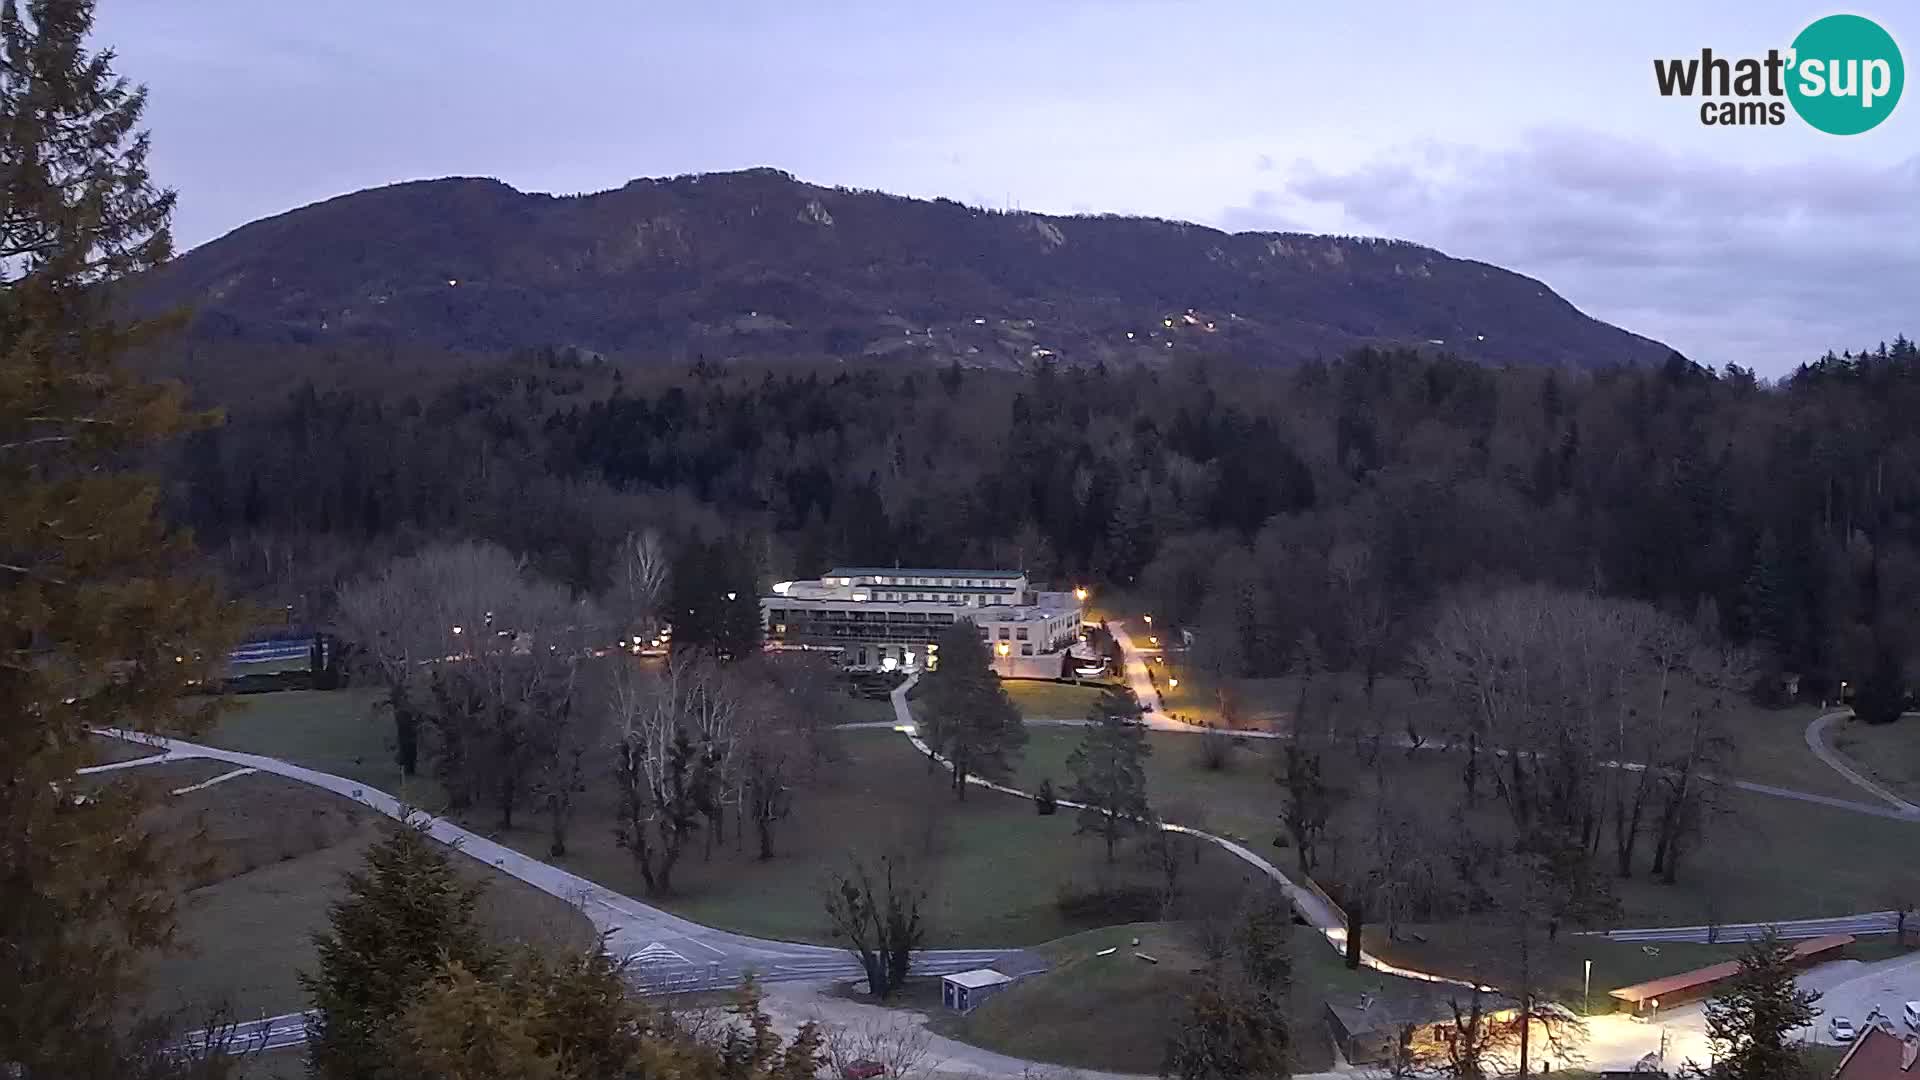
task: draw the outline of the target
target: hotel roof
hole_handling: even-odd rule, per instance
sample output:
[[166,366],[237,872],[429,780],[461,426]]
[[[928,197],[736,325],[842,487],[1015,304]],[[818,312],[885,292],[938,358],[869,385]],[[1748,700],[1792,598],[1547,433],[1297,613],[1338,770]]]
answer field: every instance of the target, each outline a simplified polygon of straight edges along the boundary
[[897,576],[956,577],[980,578],[1017,579],[1025,576],[1025,572],[1016,570],[948,569],[900,567],[836,567],[828,572],[824,577]]

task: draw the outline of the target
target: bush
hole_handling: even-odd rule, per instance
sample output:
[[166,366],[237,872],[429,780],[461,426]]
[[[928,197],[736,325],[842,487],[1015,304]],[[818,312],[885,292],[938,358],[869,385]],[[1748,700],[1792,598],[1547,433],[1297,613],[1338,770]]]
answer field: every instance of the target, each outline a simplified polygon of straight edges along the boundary
[[1042,816],[1050,816],[1056,814],[1058,803],[1050,778],[1043,778],[1034,797],[1037,813]]
[[1204,769],[1210,771],[1224,771],[1229,768],[1232,762],[1233,739],[1229,734],[1217,728],[1209,727],[1196,736],[1198,764]]
[[1161,894],[1154,888],[1143,884],[1121,883],[1096,884],[1086,887],[1070,881],[1060,886],[1056,894],[1056,907],[1065,918],[1073,922],[1100,925],[1158,920],[1163,915]]

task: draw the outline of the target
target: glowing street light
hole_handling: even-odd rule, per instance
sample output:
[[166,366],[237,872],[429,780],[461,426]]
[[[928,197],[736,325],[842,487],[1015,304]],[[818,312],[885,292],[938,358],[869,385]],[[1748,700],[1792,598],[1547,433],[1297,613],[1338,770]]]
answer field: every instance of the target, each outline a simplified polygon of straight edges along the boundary
[[1175,677],[1169,677],[1169,688],[1177,688],[1179,685],[1179,680]]
[[1077,601],[1084,603],[1088,597],[1088,590],[1083,586],[1074,588],[1074,595]]
[[996,644],[996,651],[999,656],[1005,657],[1010,655],[1010,647],[1009,643],[1003,641]]
[[1142,616],[1147,625],[1151,626],[1153,621],[1151,614],[1147,614]]
[[451,629],[452,633],[457,636],[463,633],[463,628],[458,625],[454,625]]

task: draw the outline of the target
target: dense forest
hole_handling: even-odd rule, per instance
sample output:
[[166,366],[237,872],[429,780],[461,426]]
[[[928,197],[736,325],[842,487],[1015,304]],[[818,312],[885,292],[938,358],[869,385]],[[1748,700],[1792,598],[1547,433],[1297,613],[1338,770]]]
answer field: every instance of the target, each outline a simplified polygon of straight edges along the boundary
[[1282,670],[1307,630],[1338,664],[1389,660],[1439,590],[1467,579],[1542,580],[1639,598],[1764,648],[1774,674],[1800,674],[1803,693],[1904,667],[1919,641],[1920,559],[1920,355],[1905,337],[1875,349],[1815,360],[1773,385],[1734,365],[1714,372],[1675,356],[1662,366],[1577,373],[1532,367],[1490,368],[1448,357],[1361,348],[1338,360],[1274,371],[1209,360],[1177,370],[1040,365],[1022,374],[951,368],[631,369],[548,349],[471,366],[410,392],[351,377],[309,382],[233,405],[225,425],[194,436],[172,465],[178,508],[238,587],[319,622],[338,581],[429,539],[470,536],[497,541],[581,592],[606,589],[621,536],[650,527],[677,539],[732,537],[753,554],[764,580],[819,573],[830,564],[1021,565],[1045,580],[1087,579],[1135,590],[1170,622],[1206,627],[1245,675]]

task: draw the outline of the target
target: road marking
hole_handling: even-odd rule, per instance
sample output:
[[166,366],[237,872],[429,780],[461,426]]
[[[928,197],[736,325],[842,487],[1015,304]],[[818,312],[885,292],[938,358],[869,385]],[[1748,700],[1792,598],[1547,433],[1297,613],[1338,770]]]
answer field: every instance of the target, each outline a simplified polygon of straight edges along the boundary
[[175,796],[181,796],[205,789],[220,783],[251,774],[258,773],[258,769],[250,767],[244,767],[235,769],[202,782],[173,790],[171,794]]
[[691,961],[662,943],[653,942],[638,951],[627,955],[626,962],[644,965],[651,963],[671,962],[691,966]]

